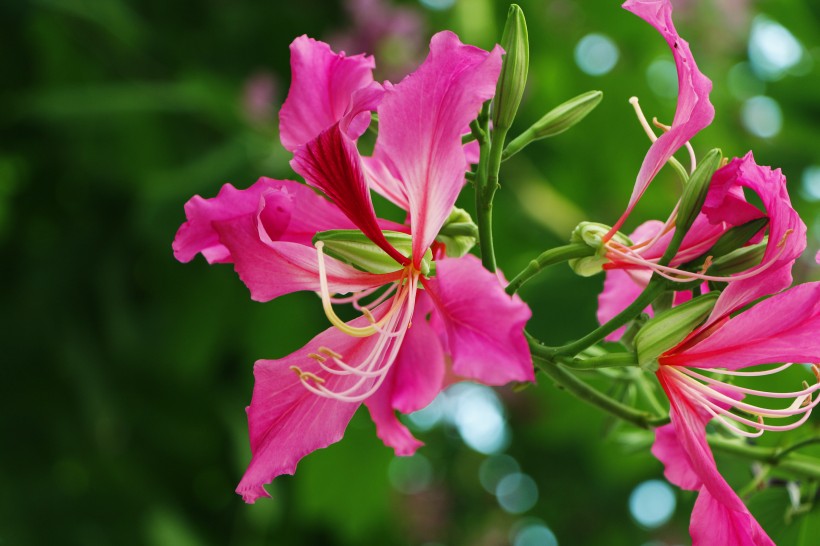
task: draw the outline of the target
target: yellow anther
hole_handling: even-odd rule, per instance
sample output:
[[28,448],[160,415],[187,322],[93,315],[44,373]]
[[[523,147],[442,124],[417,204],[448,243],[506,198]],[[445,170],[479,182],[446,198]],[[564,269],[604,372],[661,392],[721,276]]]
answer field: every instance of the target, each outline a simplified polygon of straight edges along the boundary
[[778,248],[782,248],[785,244],[786,240],[794,231],[794,230],[790,228],[791,229],[787,229],[780,241],[777,243],[776,247]]
[[323,356],[316,353],[309,353],[307,356],[319,362],[325,362],[327,359]]
[[376,323],[376,319],[375,318],[369,309],[365,307],[361,309],[362,313],[372,325]]
[[310,372],[306,372],[300,369],[299,367],[294,365],[290,367],[290,370],[297,374],[300,380],[305,381],[312,381],[318,384],[322,384],[325,383],[325,380],[321,378]]
[[816,364],[812,364],[811,367],[812,371],[816,378],[819,383],[820,381],[820,367]]
[[658,117],[653,117],[652,121],[655,126],[660,129],[667,131],[671,130],[671,126],[662,123],[656,118]]
[[327,347],[321,346],[323,347],[319,347],[318,352],[329,357],[333,358],[342,359],[342,355],[335,351]]
[[702,275],[706,273],[706,272],[711,266],[713,262],[713,258],[710,254],[705,260],[703,265],[699,271],[698,273]]

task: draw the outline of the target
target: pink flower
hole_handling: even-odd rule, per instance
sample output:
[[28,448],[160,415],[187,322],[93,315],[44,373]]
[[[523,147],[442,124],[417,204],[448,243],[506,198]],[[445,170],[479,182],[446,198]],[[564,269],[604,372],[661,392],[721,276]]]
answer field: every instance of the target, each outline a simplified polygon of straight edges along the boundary
[[[291,44],[293,81],[280,115],[282,143],[295,154],[291,166],[330,200],[295,182],[263,179],[242,192],[227,184],[215,199],[193,198],[186,206],[187,221],[180,229],[174,244],[176,258],[187,262],[199,251],[211,262],[232,262],[256,301],[265,301],[295,290],[318,291],[331,326],[301,349],[279,360],[258,360],[254,369],[256,383],[248,413],[252,460],[237,490],[248,503],[268,494],[262,486],[280,474],[292,474],[302,456],[339,440],[356,409],[364,402],[376,424],[378,436],[399,455],[411,455],[421,444],[398,420],[394,411],[411,412],[426,406],[445,385],[445,373],[491,385],[533,380],[532,362],[522,329],[531,312],[519,299],[505,294],[501,279],[483,269],[476,257],[447,258],[442,244],[434,242],[463,184],[467,164],[460,134],[493,93],[501,62],[500,48],[488,52],[461,43],[455,34],[444,32],[432,37],[429,56],[419,69],[395,86],[372,81],[373,58],[333,53],[327,45],[302,36]],[[395,263],[380,275],[363,271],[324,254],[323,243],[312,244],[315,233],[335,229],[359,229]],[[371,187],[407,210],[409,227],[377,219],[370,196]],[[372,158],[361,158],[355,142],[367,127],[373,110],[379,114],[379,134]],[[400,252],[384,234],[385,229],[411,234],[411,251]],[[332,306],[351,302],[364,315],[347,323],[338,318]],[[427,272],[432,255],[436,274]]]
[[[702,211],[684,238],[681,248],[668,266],[661,266],[657,263],[669,244],[675,228],[659,221],[650,221],[643,224],[629,236],[635,243],[629,247],[612,239],[607,244],[606,282],[599,298],[598,319],[604,323],[629,305],[647,284],[653,272],[673,281],[686,283],[696,280],[729,283],[712,316],[722,316],[757,298],[781,291],[792,284],[791,267],[806,247],[806,227],[791,204],[785,178],[779,170],[757,165],[750,151],[744,158],[736,158],[715,173]],[[709,275],[704,272],[683,271],[678,267],[703,255],[730,229],[760,218],[767,218],[767,227],[750,239],[749,244],[761,243],[764,234],[768,237],[761,262],[742,271],[726,276]],[[743,189],[751,190],[758,195],[763,205],[762,211],[745,200]],[[616,341],[622,334],[623,328],[606,338]],[[681,303],[689,298],[678,293],[675,303]]]
[[[818,382],[794,392],[776,393],[753,389],[723,382],[719,376],[761,377],[777,373],[797,362],[820,362],[820,283],[808,283],[782,292],[733,317],[726,315],[705,325],[657,359],[660,365],[657,376],[670,401],[671,424],[657,429],[653,452],[665,465],[666,478],[683,488],[700,492],[692,516],[690,530],[694,546],[711,544],[759,546],[773,544],[719,473],[706,440],[705,425],[713,419],[739,436],[756,437],[767,431],[791,430],[805,422],[820,399],[812,396],[820,387]],[[766,400],[792,400],[788,406],[774,409],[741,401],[747,394]],[[762,371],[741,371],[744,367],[788,361],[785,365]],[[732,298],[724,291],[715,307],[728,307],[719,300]],[[812,369],[820,382],[820,373],[816,365]],[[749,414],[758,416],[756,420],[747,418]],[[787,420],[786,424],[771,424],[783,420]]]

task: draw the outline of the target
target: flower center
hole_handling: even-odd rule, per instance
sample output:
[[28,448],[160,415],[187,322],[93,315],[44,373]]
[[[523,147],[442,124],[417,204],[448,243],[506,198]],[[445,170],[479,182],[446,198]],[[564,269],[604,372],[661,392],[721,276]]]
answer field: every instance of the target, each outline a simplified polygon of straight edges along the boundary
[[[376,336],[368,353],[358,364],[346,362],[344,355],[331,348],[322,347],[307,356],[316,361],[323,370],[332,376],[346,376],[350,380],[342,382],[343,387],[333,388],[327,386],[328,381],[313,373],[304,371],[296,365],[290,368],[295,372],[306,389],[320,396],[347,402],[361,402],[377,391],[395,361],[407,331],[411,326],[421,272],[411,263],[405,266],[398,280],[372,302],[361,304],[362,299],[375,293],[379,287],[366,289],[344,298],[333,298],[330,293],[324,259],[323,244],[320,240],[316,244],[320,282],[320,293],[324,311],[330,323],[347,335],[362,338]],[[360,310],[369,323],[367,326],[351,326],[338,317],[333,309],[333,303],[352,303],[356,309]],[[386,304],[386,310],[379,308]],[[392,297],[392,302],[384,303]]]

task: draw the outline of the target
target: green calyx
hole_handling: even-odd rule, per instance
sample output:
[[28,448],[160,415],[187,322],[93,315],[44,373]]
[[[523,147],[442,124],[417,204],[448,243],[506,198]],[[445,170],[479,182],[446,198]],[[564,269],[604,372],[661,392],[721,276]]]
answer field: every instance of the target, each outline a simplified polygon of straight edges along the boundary
[[[570,237],[570,243],[576,243],[585,244],[595,250],[594,255],[569,260],[568,263],[575,273],[584,277],[592,276],[602,271],[603,265],[607,263],[606,248],[603,238],[609,231],[611,227],[601,223],[585,221],[577,225]],[[618,232],[611,238],[624,246],[632,246],[632,241],[624,234]]]
[[478,242],[478,228],[467,211],[455,206],[436,237],[436,241],[445,245],[447,257],[461,257],[468,253]]
[[661,355],[681,342],[704,321],[712,310],[719,295],[717,292],[710,292],[664,312],[646,322],[646,323],[635,336],[633,343],[637,354],[639,367],[652,371],[658,370],[658,359]]
[[[402,265],[398,263],[359,230],[330,230],[317,233],[313,238],[314,245],[319,242],[323,243],[322,251],[332,257],[350,265],[362,271],[377,274],[391,273],[401,269]],[[399,253],[409,258],[412,252],[412,237],[408,234],[386,230],[383,234],[388,243],[394,247]],[[421,261],[421,273],[426,276],[431,276],[435,274],[435,264],[433,260],[432,251],[428,249]]]

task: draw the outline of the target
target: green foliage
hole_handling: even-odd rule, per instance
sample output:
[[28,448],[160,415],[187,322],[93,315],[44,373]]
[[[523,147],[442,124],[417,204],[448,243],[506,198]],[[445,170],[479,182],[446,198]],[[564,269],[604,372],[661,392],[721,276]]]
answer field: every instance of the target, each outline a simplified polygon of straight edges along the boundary
[[[0,4],[3,33],[0,126],[0,234],[3,350],[0,407],[4,432],[0,460],[0,542],[11,544],[349,545],[374,544],[505,544],[518,517],[505,513],[476,479],[484,457],[465,446],[448,424],[419,434],[434,470],[434,487],[416,496],[395,492],[388,483],[389,452],[376,438],[365,414],[358,415],[343,442],[306,458],[295,478],[281,477],[270,489],[273,496],[248,507],[232,492],[250,458],[244,410],[252,394],[254,360],[287,355],[328,325],[314,294],[295,294],[264,305],[252,302],[230,266],[208,266],[199,258],[186,266],[173,261],[170,245],[191,195],[213,196],[225,181],[244,188],[261,176],[292,178],[288,155],[278,144],[276,112],[289,86],[288,43],[302,32],[326,40],[351,28],[352,18],[337,2],[240,0],[225,2],[19,0]],[[640,94],[645,112],[669,122],[674,101],[653,92],[645,74],[652,62],[671,59],[664,43],[638,19],[612,5],[522,0],[531,39],[529,82],[509,136],[520,134],[553,105],[591,89],[603,89],[607,97],[576,129],[528,147],[505,164],[495,208],[498,265],[511,279],[542,249],[561,244],[581,218],[612,222],[624,207],[648,143],[626,100]],[[564,545],[635,545],[658,539],[684,544],[691,496],[682,492],[674,521],[657,530],[644,530],[630,520],[626,502],[636,483],[661,476],[661,466],[646,452],[646,436],[600,438],[614,427],[605,416],[544,384],[517,394],[502,391],[513,436],[509,452],[540,487],[540,502],[526,514],[546,521]],[[784,168],[796,208],[815,227],[820,210],[799,185],[804,168],[816,163],[818,63],[807,72],[764,84],[765,92],[782,104],[785,130],[768,140],[753,136],[740,125],[742,99],[730,92],[729,73],[746,58],[747,21],[716,9],[714,2],[690,3],[679,24],[705,73],[714,78],[717,122],[692,143],[699,149],[719,145],[731,157],[754,147],[758,162]],[[577,278],[566,268],[552,268],[526,285],[521,294],[535,312],[529,328],[556,342],[576,338],[595,327],[595,300],[601,281]],[[498,38],[509,4],[488,0],[460,1],[451,10],[429,11],[416,2],[399,2],[426,18],[425,42],[434,31],[450,27],[481,47],[490,47]],[[778,530],[788,498],[776,487],[754,495],[751,502],[763,525],[785,544],[810,544],[820,525],[817,506]],[[581,72],[573,61],[575,44],[590,32],[608,34],[622,54],[613,71],[599,78]],[[771,1],[764,7],[806,45],[820,41],[820,13],[814,4]],[[665,168],[633,217],[662,217],[677,196],[676,178]],[[818,277],[807,261],[797,268],[801,280]],[[592,374],[593,383],[606,391],[612,378]],[[818,230],[812,227],[810,249],[818,248]],[[248,99],[254,89],[263,91],[261,104]],[[469,194],[459,204],[472,212]]]

